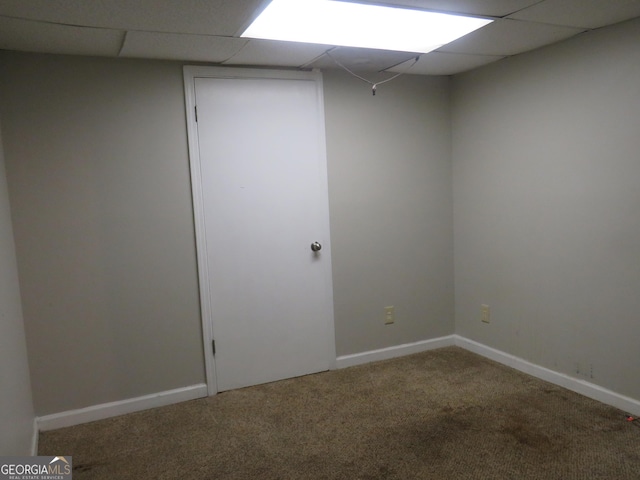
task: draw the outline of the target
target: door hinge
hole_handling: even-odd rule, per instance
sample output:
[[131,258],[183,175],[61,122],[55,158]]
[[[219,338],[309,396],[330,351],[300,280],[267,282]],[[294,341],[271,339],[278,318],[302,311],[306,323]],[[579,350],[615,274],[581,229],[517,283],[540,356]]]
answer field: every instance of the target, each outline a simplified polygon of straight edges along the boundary
[[197,106],[194,106],[195,112],[195,121],[198,122],[198,119]]
[[215,357],[216,351],[215,340],[212,340],[212,353]]

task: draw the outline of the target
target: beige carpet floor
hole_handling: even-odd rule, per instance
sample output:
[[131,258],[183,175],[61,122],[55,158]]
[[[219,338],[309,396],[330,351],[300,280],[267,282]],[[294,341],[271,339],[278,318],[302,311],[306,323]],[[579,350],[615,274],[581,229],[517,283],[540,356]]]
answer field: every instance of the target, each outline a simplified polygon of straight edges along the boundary
[[454,479],[571,480],[575,479],[640,480],[640,429],[636,422],[627,422],[621,411],[505,367],[455,347],[451,347],[386,361],[222,393],[217,396],[40,434],[39,455],[72,455],[75,479],[182,479],[367,479]]

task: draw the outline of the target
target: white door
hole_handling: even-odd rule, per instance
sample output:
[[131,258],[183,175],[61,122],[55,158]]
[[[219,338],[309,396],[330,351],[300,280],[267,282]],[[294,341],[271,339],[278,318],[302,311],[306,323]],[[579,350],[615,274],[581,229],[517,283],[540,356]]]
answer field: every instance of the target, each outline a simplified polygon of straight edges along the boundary
[[[217,392],[327,370],[335,360],[326,174],[326,162],[321,78],[318,73],[297,73],[211,69],[206,77],[193,76],[195,98],[201,210],[203,233],[198,244],[200,268],[205,268],[209,290],[201,296],[210,304],[208,314],[216,349],[213,364]],[[316,253],[311,249],[314,241],[322,246]]]

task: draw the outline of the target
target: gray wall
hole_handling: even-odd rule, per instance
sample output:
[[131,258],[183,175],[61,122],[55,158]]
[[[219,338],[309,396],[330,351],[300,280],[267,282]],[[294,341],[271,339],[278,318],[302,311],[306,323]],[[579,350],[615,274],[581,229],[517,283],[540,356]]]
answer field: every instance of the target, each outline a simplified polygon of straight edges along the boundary
[[[201,383],[204,379],[181,63],[0,53],[0,109],[3,113],[7,167],[37,415],[44,415]],[[380,87],[375,98],[366,84],[335,71],[325,74],[325,89],[337,346],[339,356],[453,333],[452,210],[448,78],[405,77]],[[385,327],[383,306],[396,306],[396,324]]]
[[[455,249],[455,332],[555,370],[582,378],[638,399],[640,386],[631,373],[639,369],[636,311],[640,311],[640,271],[635,260],[640,257],[639,135],[640,113],[640,25],[637,21],[600,30],[454,78],[452,102],[448,79],[405,76],[380,87],[374,98],[367,85],[341,72],[326,72],[325,89],[337,353],[345,355],[454,333],[453,253]],[[43,415],[191,385],[204,381],[181,65],[177,63],[5,53],[0,53],[0,95],[6,163],[36,414]],[[396,306],[396,325],[384,326],[383,306]],[[481,303],[492,306],[491,324],[479,323]],[[20,388],[27,389],[26,379],[18,377]]]
[[32,441],[34,433],[34,413],[21,305],[18,277],[5,170],[2,136],[0,131],[0,384],[0,426],[0,455],[31,455]]
[[[459,334],[552,369],[586,380],[635,398],[640,398],[640,383],[635,375],[640,369],[638,313],[640,309],[640,48],[640,20],[592,32],[559,44],[456,77],[453,90],[453,146],[456,330]],[[491,305],[491,324],[480,323],[480,304]]]
[[[453,333],[453,278],[452,199],[450,150],[449,80],[445,77],[405,76],[380,86],[376,96],[372,96],[370,86],[344,73],[331,71],[324,74],[334,295],[337,355],[355,353],[447,335]],[[396,324],[384,326],[384,308],[388,304],[396,307]]]
[[36,413],[42,415],[203,383],[204,374],[181,65],[168,62],[123,61],[74,57],[4,53],[0,57],[0,107],[3,117],[5,154]]

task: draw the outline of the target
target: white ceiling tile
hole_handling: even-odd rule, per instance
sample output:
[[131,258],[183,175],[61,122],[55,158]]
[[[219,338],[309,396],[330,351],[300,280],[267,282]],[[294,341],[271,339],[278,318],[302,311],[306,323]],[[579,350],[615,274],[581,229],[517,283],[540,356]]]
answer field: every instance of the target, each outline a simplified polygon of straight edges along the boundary
[[323,53],[329,48],[325,45],[309,44],[290,42],[286,42],[267,40],[249,40],[245,46],[236,54],[223,63],[230,65],[252,65],[295,66],[295,67],[307,64]]
[[502,17],[537,3],[541,0],[365,0],[366,3],[374,3],[403,6],[448,12],[463,13],[472,15],[491,16]]
[[315,68],[328,69],[340,68],[336,61],[348,68],[357,72],[377,72],[382,71],[404,62],[417,56],[415,53],[400,52],[370,49],[346,47],[341,47],[331,50],[329,55],[325,55],[319,58],[314,62],[306,66]]
[[0,49],[35,52],[80,55],[117,56],[125,33],[119,30],[101,29],[61,25],[0,17]]
[[150,58],[161,59],[199,61],[220,63],[230,58],[242,49],[246,43],[246,39],[200,35],[140,32],[131,31],[127,33],[126,38],[120,56],[125,57]]
[[568,38],[584,31],[584,29],[535,23],[504,19],[499,19],[494,22],[459,39],[437,50],[444,52],[502,56],[518,54],[527,51]]
[[546,0],[513,14],[509,18],[550,24],[589,28],[597,28],[626,20],[640,16],[640,0],[584,0]]
[[409,74],[430,75],[452,75],[476,68],[496,61],[505,57],[501,56],[477,55],[437,52],[431,52],[421,56],[417,64],[412,66],[413,60],[408,61],[387,70],[391,72],[405,72]]
[[[331,58],[322,55],[327,46],[242,39],[234,36],[247,26],[267,0],[0,0],[0,48],[4,49],[56,53],[116,56],[122,46],[121,56],[186,60],[245,65],[339,68]],[[420,58],[411,73],[434,75],[458,73],[490,62],[501,57],[520,53],[563,40],[585,30],[640,16],[640,0],[356,0],[364,2],[496,17],[508,16]],[[392,71],[400,71],[416,54],[352,48],[337,48],[332,51],[338,61],[352,70],[371,74],[399,65]]]
[[252,16],[261,3],[261,0],[118,0],[1,0],[0,5],[0,15],[58,23],[130,30],[140,30],[162,32],[173,32],[229,36],[234,35]]

